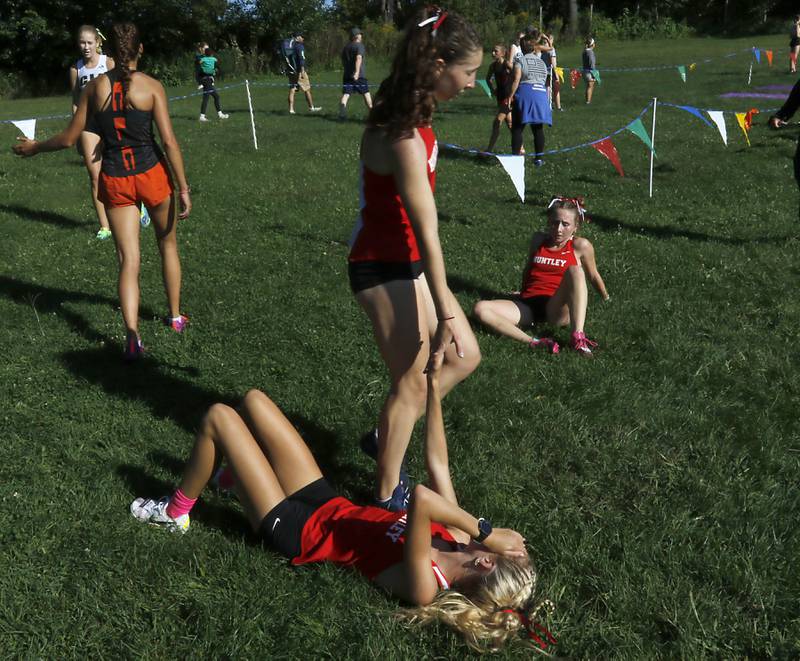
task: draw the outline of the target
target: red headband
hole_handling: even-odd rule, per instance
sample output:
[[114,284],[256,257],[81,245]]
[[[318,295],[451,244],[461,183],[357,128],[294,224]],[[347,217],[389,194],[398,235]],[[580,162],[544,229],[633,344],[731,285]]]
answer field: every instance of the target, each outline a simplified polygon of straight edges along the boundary
[[[543,650],[547,648],[548,644],[557,645],[557,640],[548,629],[536,622],[531,623],[529,618],[524,611],[509,608],[505,608],[502,612],[514,614],[520,620],[521,624],[525,627],[527,636],[537,644]],[[548,642],[544,640],[533,631],[531,627],[544,635]]]

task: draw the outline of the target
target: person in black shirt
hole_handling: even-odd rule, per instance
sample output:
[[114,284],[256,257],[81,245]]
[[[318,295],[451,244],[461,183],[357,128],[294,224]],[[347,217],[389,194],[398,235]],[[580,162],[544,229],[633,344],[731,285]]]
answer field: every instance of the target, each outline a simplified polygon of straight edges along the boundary
[[288,102],[290,114],[295,114],[294,100],[297,89],[301,89],[304,93],[310,112],[319,112],[322,108],[314,105],[311,90],[311,84],[306,70],[304,44],[304,37],[300,32],[296,32],[291,40],[287,40],[283,48],[287,52],[286,59],[288,67],[287,73],[289,80],[289,87]]
[[[789,120],[796,112],[800,106],[800,81],[796,82],[783,106],[769,119],[769,126],[774,129],[777,129],[787,125]],[[799,187],[800,185],[800,139],[794,158],[794,175]]]
[[372,109],[372,101],[367,80],[365,74],[365,48],[362,42],[364,33],[358,28],[352,28],[350,41],[343,49],[341,58],[344,69],[343,76],[343,94],[340,102],[339,117],[343,120],[346,116],[346,108],[351,94],[357,93],[362,95],[368,109]]

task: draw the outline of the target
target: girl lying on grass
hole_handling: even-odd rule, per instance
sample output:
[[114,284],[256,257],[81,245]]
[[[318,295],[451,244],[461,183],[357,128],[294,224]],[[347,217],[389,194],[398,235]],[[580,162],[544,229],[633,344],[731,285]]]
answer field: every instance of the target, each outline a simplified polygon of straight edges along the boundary
[[520,534],[510,529],[493,528],[486,519],[476,518],[458,506],[449,472],[447,449],[441,409],[441,355],[437,365],[428,372],[426,435],[426,462],[430,486],[415,486],[407,511],[393,512],[370,506],[359,506],[337,495],[322,475],[308,447],[276,405],[260,391],[248,391],[239,412],[222,404],[214,404],[205,417],[178,489],[171,498],[157,500],[135,499],[130,510],[138,520],[179,532],[188,531],[190,510],[224,457],[233,475],[235,489],[251,525],[270,547],[289,558],[294,565],[326,561],[354,568],[388,592],[415,606],[399,615],[409,623],[424,624],[440,621],[460,632],[475,649],[497,649],[521,631],[543,648],[554,639],[541,625],[530,623],[543,608],[553,608],[548,600],[534,604],[536,577]]
[[559,345],[550,338],[531,337],[522,328],[544,322],[561,326],[569,325],[571,329],[571,346],[583,356],[591,357],[597,344],[586,337],[584,330],[588,300],[586,277],[606,302],[609,298],[604,282],[597,269],[593,246],[587,239],[575,236],[585,213],[580,198],[556,197],[549,203],[547,211],[547,231],[535,233],[532,239],[527,266],[523,274],[522,290],[516,299],[481,300],[474,306],[474,315],[482,323],[498,333],[528,344],[533,348],[543,347],[555,353],[559,351]]

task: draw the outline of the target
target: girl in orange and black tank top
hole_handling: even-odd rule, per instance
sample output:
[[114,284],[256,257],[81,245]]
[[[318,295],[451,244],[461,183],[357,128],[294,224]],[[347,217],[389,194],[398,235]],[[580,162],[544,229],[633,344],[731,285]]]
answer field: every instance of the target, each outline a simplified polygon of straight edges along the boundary
[[447,391],[464,379],[479,365],[479,348],[464,313],[448,287],[438,231],[438,221],[434,193],[438,148],[431,124],[436,103],[454,98],[464,89],[474,87],[476,73],[482,62],[482,42],[471,26],[459,15],[424,7],[412,18],[394,59],[389,77],[380,86],[361,143],[361,206],[351,244],[348,268],[351,288],[371,322],[381,354],[389,370],[391,385],[379,417],[378,428],[365,434],[361,448],[378,459],[376,505],[394,511],[406,508],[411,487],[401,465],[416,421],[424,411],[425,384],[424,369],[431,360],[444,361],[442,381]]
[[554,198],[547,209],[548,231],[536,233],[533,237],[519,298],[513,299],[480,300],[474,307],[474,317],[498,333],[528,344],[533,348],[545,348],[557,354],[560,346],[552,338],[531,336],[521,329],[542,322],[572,328],[571,345],[581,356],[592,357],[596,343],[586,337],[584,330],[588,301],[587,278],[605,301],[610,300],[602,278],[597,270],[593,246],[588,240],[575,234],[584,216],[582,201],[576,198]]
[[[143,355],[143,347],[138,333],[139,275],[139,204],[145,204],[156,231],[169,310],[165,323],[178,333],[183,331],[189,319],[180,312],[181,268],[176,239],[177,219],[188,217],[191,209],[190,193],[184,170],[182,155],[173,131],[163,86],[156,80],[136,70],[142,50],[138,29],[131,23],[113,25],[111,43],[115,66],[113,70],[92,80],[81,94],[71,122],[63,132],[45,142],[21,140],[14,150],[18,155],[29,156],[72,146],[87,127],[103,138],[103,162],[99,178],[98,197],[105,207],[119,256],[119,287],[121,308],[126,329],[125,359],[131,361]],[[174,188],[165,161],[168,161],[179,187],[180,214],[176,211]],[[153,120],[157,125],[165,153],[156,145],[152,127]]]

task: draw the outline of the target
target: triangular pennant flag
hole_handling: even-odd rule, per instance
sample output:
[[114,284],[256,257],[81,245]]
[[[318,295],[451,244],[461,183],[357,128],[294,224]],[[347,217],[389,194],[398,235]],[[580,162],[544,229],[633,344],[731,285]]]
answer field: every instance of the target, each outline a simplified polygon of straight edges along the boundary
[[749,131],[752,126],[752,120],[754,115],[759,114],[759,110],[755,108],[751,108],[745,115],[745,128]]
[[599,70],[595,69],[592,69],[591,72],[597,83],[598,84],[602,84],[602,82],[600,76]]
[[20,120],[12,121],[12,124],[18,128],[29,140],[35,140],[35,133],[36,119],[29,119],[27,120]]
[[525,156],[519,155],[497,155],[497,158],[510,177],[522,202],[524,202],[525,194],[525,168],[524,166]]
[[594,148],[609,160],[614,166],[621,177],[624,177],[624,173],[621,164],[619,156],[615,146],[610,138],[606,138],[591,145]]
[[760,53],[760,49],[753,47],[753,54],[755,58],[757,63],[760,64],[761,60]]
[[675,106],[696,116],[707,125],[711,127],[712,125],[701,113],[699,109],[691,106],[681,105]]
[[771,50],[765,50],[766,57],[768,62],[768,64],[771,68],[772,65],[773,57],[773,51]]
[[485,80],[479,79],[475,81],[481,86],[481,87],[490,98],[492,95],[491,91],[488,84]]
[[679,65],[678,64],[677,69],[681,78],[684,83],[686,82],[686,67],[683,65]]
[[640,118],[637,118],[630,124],[626,128],[635,135],[640,138],[655,156],[656,154],[653,148],[651,140]]
[[571,69],[570,74],[570,80],[571,88],[575,90],[577,83],[581,76],[580,72],[576,69]]
[[716,125],[720,133],[722,138],[725,145],[727,145],[727,132],[724,117],[723,111],[719,111],[707,110],[707,113],[711,119]]
[[697,65],[696,63],[691,63],[689,66],[689,71],[692,72],[696,69]]
[[744,134],[748,147],[750,146],[750,143],[747,129],[745,120],[746,116],[746,113],[735,113],[736,120]]
[[564,68],[562,67],[556,67],[555,69],[558,80],[563,84],[565,80],[564,73]]

